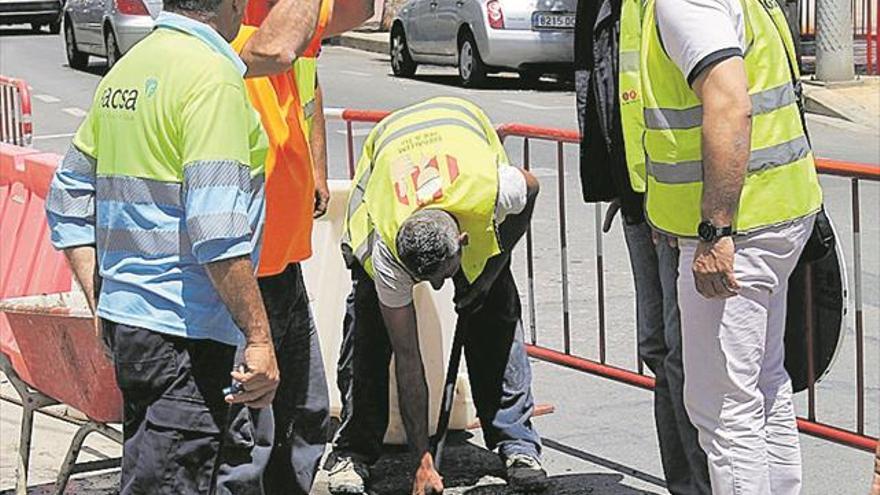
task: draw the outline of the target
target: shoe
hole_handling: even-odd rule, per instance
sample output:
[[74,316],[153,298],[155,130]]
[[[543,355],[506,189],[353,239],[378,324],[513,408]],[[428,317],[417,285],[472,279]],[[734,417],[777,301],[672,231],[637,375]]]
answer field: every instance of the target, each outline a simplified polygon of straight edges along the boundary
[[366,494],[366,484],[369,478],[369,469],[367,465],[350,457],[339,457],[334,465],[329,471],[328,484],[328,488],[331,494],[335,495],[342,494]]
[[538,459],[530,455],[524,454],[514,454],[506,458],[505,462],[506,468],[508,485],[515,490],[527,492],[537,492],[542,491],[546,488],[547,482],[547,474]]

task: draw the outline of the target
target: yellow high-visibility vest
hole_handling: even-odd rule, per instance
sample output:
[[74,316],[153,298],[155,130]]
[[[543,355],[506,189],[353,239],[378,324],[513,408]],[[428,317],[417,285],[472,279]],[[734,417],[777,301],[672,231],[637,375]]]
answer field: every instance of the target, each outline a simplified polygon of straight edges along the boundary
[[[818,211],[822,202],[822,195],[810,146],[801,119],[794,83],[799,77],[792,39],[784,16],[775,0],[741,0],[745,19],[747,49],[744,58],[752,107],[751,150],[745,182],[733,226],[737,232],[743,233],[803,217]],[[702,105],[682,73],[663,48],[655,20],[654,0],[649,0],[643,24],[642,37],[641,69],[644,110],[647,184],[646,207],[648,221],[655,229],[681,237],[696,237],[701,217],[701,199],[703,188],[702,152]]]
[[342,250],[357,259],[369,275],[373,275],[371,255],[375,235],[379,235],[396,257],[396,239],[402,223],[415,212],[427,208],[440,209],[452,215],[457,221],[461,231],[468,234],[470,243],[462,248],[461,268],[468,281],[473,282],[483,270],[488,259],[500,252],[495,226],[495,209],[498,190],[498,166],[507,163],[507,157],[491,123],[479,107],[461,98],[439,97],[396,111],[381,121],[368,136],[354,178],[347,211]]
[[642,193],[645,191],[645,152],[642,140],[644,132],[643,111],[640,69],[641,21],[643,10],[643,0],[623,0],[621,7],[620,32],[619,38],[618,93],[626,160],[631,186],[634,191]]
[[295,82],[301,105],[303,114],[303,131],[308,139],[310,138],[313,125],[314,116],[317,110],[316,106],[317,72],[317,56],[304,56],[297,57],[293,65],[293,71]]

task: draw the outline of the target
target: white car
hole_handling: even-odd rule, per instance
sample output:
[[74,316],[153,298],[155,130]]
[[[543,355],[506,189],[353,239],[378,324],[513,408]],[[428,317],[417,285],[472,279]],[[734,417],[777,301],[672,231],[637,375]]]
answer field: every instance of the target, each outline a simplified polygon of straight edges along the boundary
[[572,71],[576,0],[410,0],[394,20],[390,34],[390,54],[393,73],[397,76],[408,77],[414,74],[418,64],[457,65],[462,85],[474,86],[482,83],[488,73],[516,69],[525,80],[537,80],[543,73],[566,73]]
[[153,31],[155,17],[162,11],[162,0],[67,0],[64,10],[64,38],[68,63],[71,68],[82,69],[88,66],[89,55],[106,58],[110,67],[136,43]]

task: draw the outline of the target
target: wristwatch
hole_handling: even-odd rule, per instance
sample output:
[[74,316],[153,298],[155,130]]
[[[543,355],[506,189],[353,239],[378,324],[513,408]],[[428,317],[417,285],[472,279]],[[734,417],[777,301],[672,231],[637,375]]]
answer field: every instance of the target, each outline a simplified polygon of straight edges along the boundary
[[708,243],[713,242],[722,237],[735,235],[733,227],[729,225],[720,227],[716,226],[706,219],[698,225],[698,235],[701,241]]

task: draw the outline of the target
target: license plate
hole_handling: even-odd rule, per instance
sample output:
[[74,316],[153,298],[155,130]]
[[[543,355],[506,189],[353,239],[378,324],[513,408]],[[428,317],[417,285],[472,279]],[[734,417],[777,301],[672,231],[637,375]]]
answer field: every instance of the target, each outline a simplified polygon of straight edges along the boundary
[[573,29],[575,26],[575,14],[571,13],[535,12],[532,17],[532,26],[536,29]]

